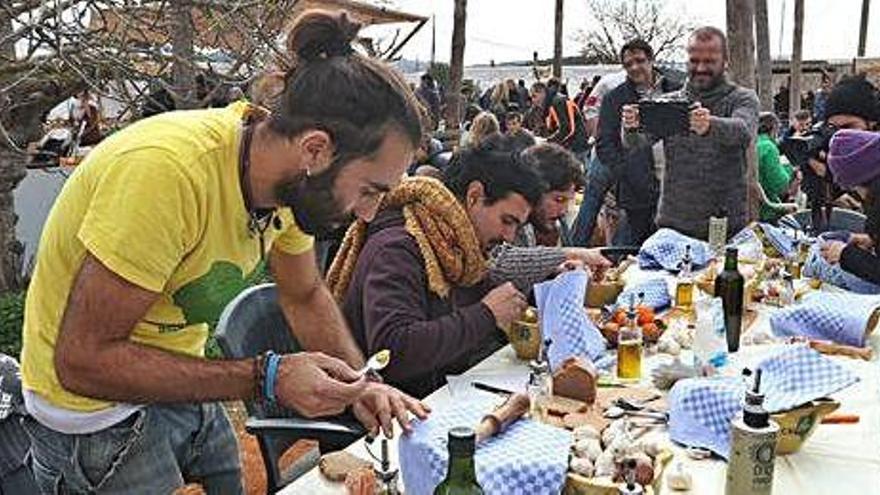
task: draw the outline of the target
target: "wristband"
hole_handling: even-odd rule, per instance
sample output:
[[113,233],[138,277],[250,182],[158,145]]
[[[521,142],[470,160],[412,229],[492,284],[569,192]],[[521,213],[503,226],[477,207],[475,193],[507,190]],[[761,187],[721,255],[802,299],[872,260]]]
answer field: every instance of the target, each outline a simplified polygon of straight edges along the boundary
[[271,351],[266,353],[265,368],[265,378],[263,394],[266,399],[271,403],[276,402],[275,387],[279,365],[281,360],[281,356]]

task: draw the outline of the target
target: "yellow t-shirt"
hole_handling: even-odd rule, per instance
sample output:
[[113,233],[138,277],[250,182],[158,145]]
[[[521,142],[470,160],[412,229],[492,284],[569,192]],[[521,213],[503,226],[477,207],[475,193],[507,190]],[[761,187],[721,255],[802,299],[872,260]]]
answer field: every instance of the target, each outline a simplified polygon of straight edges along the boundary
[[[22,369],[24,386],[59,408],[84,412],[99,411],[114,404],[80,396],[63,389],[53,367],[54,347],[70,290],[87,251],[122,278],[161,295],[130,335],[132,341],[190,356],[203,356],[209,327],[215,323],[226,304],[250,284],[263,269],[259,238],[248,231],[248,214],[244,206],[239,177],[239,155],[242,118],[251,107],[239,102],[222,109],[170,112],[135,123],[100,143],[67,180],[47,219],[39,245],[36,266],[26,299]],[[288,208],[280,210],[281,229],[270,226],[264,237],[267,251],[273,244],[288,254],[303,254],[312,248],[313,240],[298,229]],[[112,312],[112,300],[105,309]]]

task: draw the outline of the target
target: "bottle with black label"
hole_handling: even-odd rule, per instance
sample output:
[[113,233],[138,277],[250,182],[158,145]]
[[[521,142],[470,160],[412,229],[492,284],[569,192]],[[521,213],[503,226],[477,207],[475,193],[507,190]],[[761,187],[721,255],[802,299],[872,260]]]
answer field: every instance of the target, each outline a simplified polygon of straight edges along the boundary
[[761,369],[755,373],[754,388],[746,393],[745,404],[742,416],[735,419],[732,424],[732,441],[726,477],[725,495],[770,495],[772,491],[774,467],[778,434],[780,430],[779,425],[770,419],[770,415],[763,407],[764,396],[760,392]]
[[738,250],[734,247],[727,247],[724,270],[715,279],[715,297],[720,298],[723,304],[724,321],[729,353],[737,352],[739,348],[744,306],[744,277],[738,272]]

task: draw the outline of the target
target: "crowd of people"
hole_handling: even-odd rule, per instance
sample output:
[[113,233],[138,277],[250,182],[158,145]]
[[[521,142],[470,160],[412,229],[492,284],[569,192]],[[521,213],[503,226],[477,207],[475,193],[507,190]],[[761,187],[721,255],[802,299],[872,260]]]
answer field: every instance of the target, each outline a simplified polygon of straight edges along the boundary
[[[293,63],[280,96],[269,111],[242,100],[224,108],[163,113],[130,126],[99,144],[66,184],[46,223],[26,304],[22,373],[33,473],[42,492],[160,493],[197,478],[210,493],[242,493],[240,469],[232,427],[217,400],[265,400],[311,417],[350,412],[375,436],[430,413],[420,399],[507,342],[505,330],[527,307],[533,285],[565,270],[586,269],[598,279],[612,264],[590,245],[604,210],[616,209],[616,234],[604,240],[637,246],[661,226],[706,239],[709,216],[724,215],[733,234],[755,217],[760,201],[767,218],[803,185],[812,184],[812,204],[831,198],[830,183],[858,198],[867,216],[866,235],[826,246],[825,257],[870,280],[880,281],[880,268],[874,248],[880,240],[880,142],[877,93],[864,79],[845,79],[831,90],[825,103],[826,147],[820,147],[808,115],[798,114],[784,133],[774,115],[760,115],[756,92],[729,81],[726,34],[711,26],[695,30],[687,39],[687,79],[657,69],[650,44],[633,39],[620,50],[621,71],[595,82],[572,99],[559,81],[498,84],[467,116],[462,139],[449,155],[431,129],[443,110],[435,82],[428,75],[414,92],[394,70],[351,49],[359,28],[346,14],[311,11],[299,17],[286,41]],[[223,308],[267,266],[277,286],[279,303],[295,337],[307,352],[220,360],[203,360],[206,338]],[[689,102],[679,124],[659,133],[650,126],[646,100]],[[345,232],[325,275],[317,264],[313,237]],[[382,383],[359,373],[366,357],[385,348],[392,352]],[[805,162],[782,165],[777,140],[807,140]],[[568,215],[579,191],[584,196],[575,221],[569,226]]]

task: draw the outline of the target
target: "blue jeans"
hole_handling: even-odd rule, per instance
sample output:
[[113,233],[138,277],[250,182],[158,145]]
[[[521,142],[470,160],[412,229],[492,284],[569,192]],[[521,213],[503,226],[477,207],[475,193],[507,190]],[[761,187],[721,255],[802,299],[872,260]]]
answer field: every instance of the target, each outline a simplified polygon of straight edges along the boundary
[[594,151],[587,167],[587,182],[582,203],[572,229],[572,241],[575,246],[587,246],[596,224],[596,219],[603,204],[605,196],[612,184],[612,176],[609,170],[599,160]]
[[26,419],[24,425],[32,440],[31,461],[36,482],[43,494],[95,493],[106,494],[162,494],[171,493],[188,482],[199,482],[208,494],[243,494],[238,450],[234,431],[220,403],[200,404],[149,405],[115,426],[91,434],[75,435],[64,434],[48,428],[31,418]]

